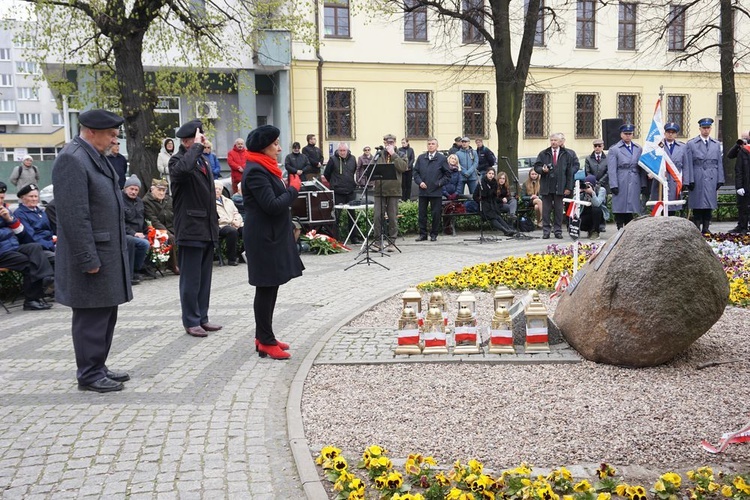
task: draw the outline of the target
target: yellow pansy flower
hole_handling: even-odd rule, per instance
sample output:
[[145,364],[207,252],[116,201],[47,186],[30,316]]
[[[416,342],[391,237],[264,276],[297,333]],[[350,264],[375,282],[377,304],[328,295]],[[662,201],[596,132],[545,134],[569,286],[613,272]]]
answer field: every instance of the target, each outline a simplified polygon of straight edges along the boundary
[[730,485],[725,485],[721,487],[721,495],[727,498],[731,498],[733,495],[733,489]]

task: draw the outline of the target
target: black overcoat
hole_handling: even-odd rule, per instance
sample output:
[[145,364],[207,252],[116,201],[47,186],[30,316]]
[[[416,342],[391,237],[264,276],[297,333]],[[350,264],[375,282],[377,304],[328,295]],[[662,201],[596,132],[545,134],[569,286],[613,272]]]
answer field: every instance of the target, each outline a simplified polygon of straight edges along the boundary
[[[120,193],[118,174],[106,159],[80,137],[76,137],[64,147],[53,164],[52,181],[55,187],[55,203],[57,210],[57,240],[55,266],[55,298],[57,302],[73,308],[96,308],[116,306],[132,299],[122,199]],[[93,274],[87,272],[98,267],[99,271]]]
[[216,208],[216,198],[213,175],[203,156],[203,144],[195,143],[188,150],[181,144],[178,152],[171,156],[169,160],[169,167],[173,202],[175,237],[178,245],[185,241],[209,241],[218,242],[218,216]]
[[293,202],[297,199],[298,191],[292,187],[286,187],[281,179],[272,174],[260,164],[248,162],[243,172],[242,189],[246,217],[243,232],[243,239],[247,256],[248,280],[251,285],[268,287],[281,285],[294,278],[301,276],[304,269],[294,238],[290,209]]

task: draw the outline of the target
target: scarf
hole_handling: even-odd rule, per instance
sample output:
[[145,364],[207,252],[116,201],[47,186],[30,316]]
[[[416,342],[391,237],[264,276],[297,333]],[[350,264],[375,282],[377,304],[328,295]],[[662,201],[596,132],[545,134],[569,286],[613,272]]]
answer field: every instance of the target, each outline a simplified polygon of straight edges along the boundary
[[272,174],[282,180],[282,173],[275,159],[261,153],[252,152],[248,152],[247,157],[248,161],[251,161],[259,164],[268,170]]

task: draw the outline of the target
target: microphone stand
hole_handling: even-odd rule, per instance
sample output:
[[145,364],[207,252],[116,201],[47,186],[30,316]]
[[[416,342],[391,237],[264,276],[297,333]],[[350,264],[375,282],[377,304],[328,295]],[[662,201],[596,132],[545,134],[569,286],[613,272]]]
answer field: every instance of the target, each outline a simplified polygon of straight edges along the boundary
[[[512,177],[515,182],[516,187],[516,191],[517,203],[521,201],[519,194],[520,192],[520,182],[517,175],[516,175],[509,162],[509,158],[506,156],[501,156],[505,163],[508,171]],[[533,239],[534,237],[525,234],[521,231],[520,226],[520,216],[518,216],[518,209],[517,209],[515,226],[516,232],[516,237],[519,239]],[[533,211],[533,205],[532,207],[532,213]]]
[[[370,236],[373,230],[369,215],[369,208],[368,193],[372,177],[375,169],[371,168],[364,187],[365,213],[366,226],[368,229],[362,248],[355,258],[356,260],[364,251],[365,257],[344,269],[345,271],[356,265],[363,264],[369,265],[373,263],[378,265],[389,271],[386,266],[370,257]],[[355,176],[355,183],[359,184],[366,175],[368,168],[376,164],[384,149],[376,149],[376,152],[365,167],[358,179]]]

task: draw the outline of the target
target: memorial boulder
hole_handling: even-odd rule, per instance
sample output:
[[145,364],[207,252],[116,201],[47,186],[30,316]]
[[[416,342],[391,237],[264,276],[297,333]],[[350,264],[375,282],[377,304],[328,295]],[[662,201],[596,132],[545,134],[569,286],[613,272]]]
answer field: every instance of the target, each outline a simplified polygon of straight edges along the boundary
[[599,253],[583,266],[559,301],[553,318],[569,344],[588,360],[621,366],[648,367],[665,363],[684,351],[720,318],[728,302],[729,284],[720,262],[694,225],[685,219],[674,217],[648,217],[635,220],[607,241]]

